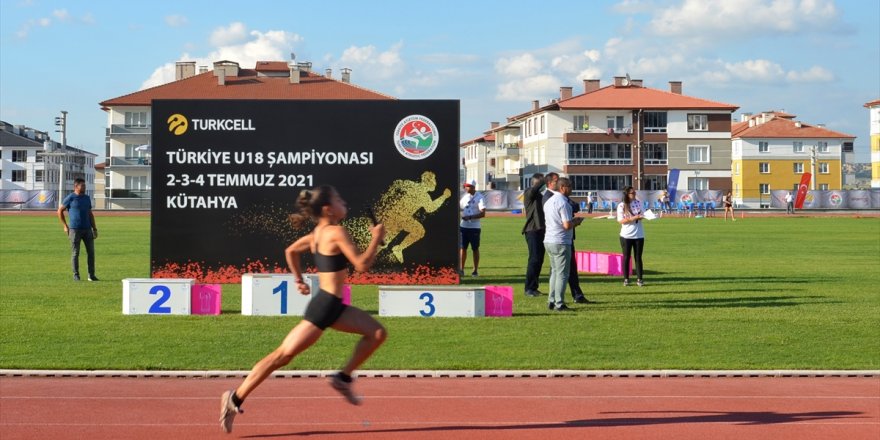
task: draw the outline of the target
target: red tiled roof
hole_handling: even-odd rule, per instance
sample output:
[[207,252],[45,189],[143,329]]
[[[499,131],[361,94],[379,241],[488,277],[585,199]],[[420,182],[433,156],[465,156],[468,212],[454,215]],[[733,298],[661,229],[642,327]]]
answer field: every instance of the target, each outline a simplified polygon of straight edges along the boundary
[[256,65],[254,70],[261,72],[288,72],[289,68],[287,63],[282,61],[257,61]]
[[488,134],[490,135],[486,135],[472,139],[473,140],[466,141],[460,144],[460,147],[464,147],[470,145],[480,142],[494,142],[495,140],[495,135],[493,134]]
[[864,107],[868,108],[876,106],[880,106],[880,99],[876,99],[878,100],[871,101],[865,104]]
[[150,106],[153,99],[238,99],[317,100],[390,100],[395,98],[348,83],[335,80],[313,73],[301,72],[300,83],[291,84],[288,77],[258,76],[255,69],[239,69],[239,76],[226,76],[224,85],[218,85],[218,79],[211,70],[194,76],[107,100],[100,103],[103,108],[115,106]]
[[797,122],[789,119],[775,118],[762,124],[749,127],[747,122],[740,122],[732,124],[731,131],[731,137],[735,139],[738,138],[855,138],[855,136],[800,122],[800,127],[796,126]]
[[564,110],[579,109],[647,109],[668,110],[672,109],[719,110],[735,111],[738,107],[734,105],[701,99],[661,90],[645,87],[629,86],[619,87],[610,85],[594,91],[575,96],[558,102],[559,108]]

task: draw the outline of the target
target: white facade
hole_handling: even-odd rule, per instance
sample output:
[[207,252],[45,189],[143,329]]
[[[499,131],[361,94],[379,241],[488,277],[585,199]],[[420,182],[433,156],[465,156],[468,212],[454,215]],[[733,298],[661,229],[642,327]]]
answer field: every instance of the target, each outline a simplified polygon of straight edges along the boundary
[[152,126],[150,106],[122,106],[108,108],[108,133],[106,146],[108,162],[105,172],[105,191],[104,198],[107,209],[150,209],[151,195],[151,160],[150,143]]

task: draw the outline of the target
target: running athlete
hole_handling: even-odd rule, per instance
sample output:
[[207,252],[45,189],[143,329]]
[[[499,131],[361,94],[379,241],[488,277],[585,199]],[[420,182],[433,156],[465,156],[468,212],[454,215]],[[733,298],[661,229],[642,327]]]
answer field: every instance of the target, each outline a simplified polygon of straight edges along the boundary
[[371,240],[365,251],[361,254],[349,234],[340,224],[347,214],[347,204],[332,186],[324,185],[311,190],[302,191],[297,201],[299,212],[290,216],[294,228],[303,227],[309,219],[316,222],[315,228],[307,235],[298,239],[285,250],[287,264],[295,277],[298,290],[303,295],[310,294],[309,286],[302,280],[301,255],[308,250],[312,253],[317,270],[320,290],[310,301],[303,318],[284,339],[278,348],[258,362],[238,388],[224,392],[221,401],[220,425],[224,432],[231,432],[235,415],[243,412],[241,406],[249,394],[274,371],[287,365],[293,358],[316,342],[328,327],[344,332],[362,335],[350,359],[340,371],[330,377],[329,384],[344,396],[349,403],[359,406],[361,399],[352,389],[352,373],[386,340],[386,329],[369,314],[355,307],[343,305],[341,296],[350,263],[356,271],[367,271],[372,265],[385,234],[384,226],[378,223],[370,228]]

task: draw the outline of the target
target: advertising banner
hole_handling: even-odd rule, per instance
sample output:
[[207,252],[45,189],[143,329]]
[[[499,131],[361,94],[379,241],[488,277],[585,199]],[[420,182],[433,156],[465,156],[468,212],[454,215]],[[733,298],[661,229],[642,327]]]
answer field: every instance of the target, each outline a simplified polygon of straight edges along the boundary
[[871,209],[871,196],[869,191],[865,190],[850,190],[847,197],[848,199],[848,207],[852,209]]
[[848,191],[840,190],[830,190],[826,192],[826,195],[823,201],[823,208],[830,209],[845,209],[847,206],[847,201]]
[[808,191],[803,204],[803,209],[815,209],[822,208],[822,201],[825,197],[826,191],[819,190],[815,191],[810,190],[812,191]]
[[810,173],[804,173],[800,182],[796,196],[794,205],[795,209],[802,209],[807,192],[809,188],[809,184],[812,176]]
[[[361,250],[369,243],[370,210],[388,231],[374,266],[369,273],[352,273],[347,282],[378,284],[446,284],[458,282],[458,207],[459,101],[447,100],[274,101],[264,100],[155,100],[152,107],[153,137],[151,244],[151,276],[193,278],[206,283],[238,283],[242,273],[288,273],[284,250],[289,244],[310,231],[312,225],[296,230],[289,221],[301,190],[332,184],[347,203],[348,215],[342,223]],[[307,254],[303,268],[313,271],[311,256]]]
[[490,190],[482,192],[485,202],[486,210],[508,210],[508,191],[496,190]]
[[677,186],[679,178],[680,170],[674,168],[669,171],[667,189],[669,198],[671,202],[676,201]]

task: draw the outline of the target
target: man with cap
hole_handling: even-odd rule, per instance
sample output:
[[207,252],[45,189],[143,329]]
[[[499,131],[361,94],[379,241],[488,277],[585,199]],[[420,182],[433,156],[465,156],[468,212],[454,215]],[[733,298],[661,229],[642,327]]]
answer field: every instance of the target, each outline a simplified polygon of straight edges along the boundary
[[477,193],[475,188],[476,182],[473,180],[462,185],[466,192],[460,200],[460,207],[462,211],[462,216],[460,224],[460,235],[461,239],[460,256],[460,274],[463,274],[467,258],[467,249],[470,245],[473,255],[473,265],[474,269],[471,275],[475,277],[478,276],[479,258],[479,251],[481,227],[480,219],[485,217],[485,199],[481,193]]

